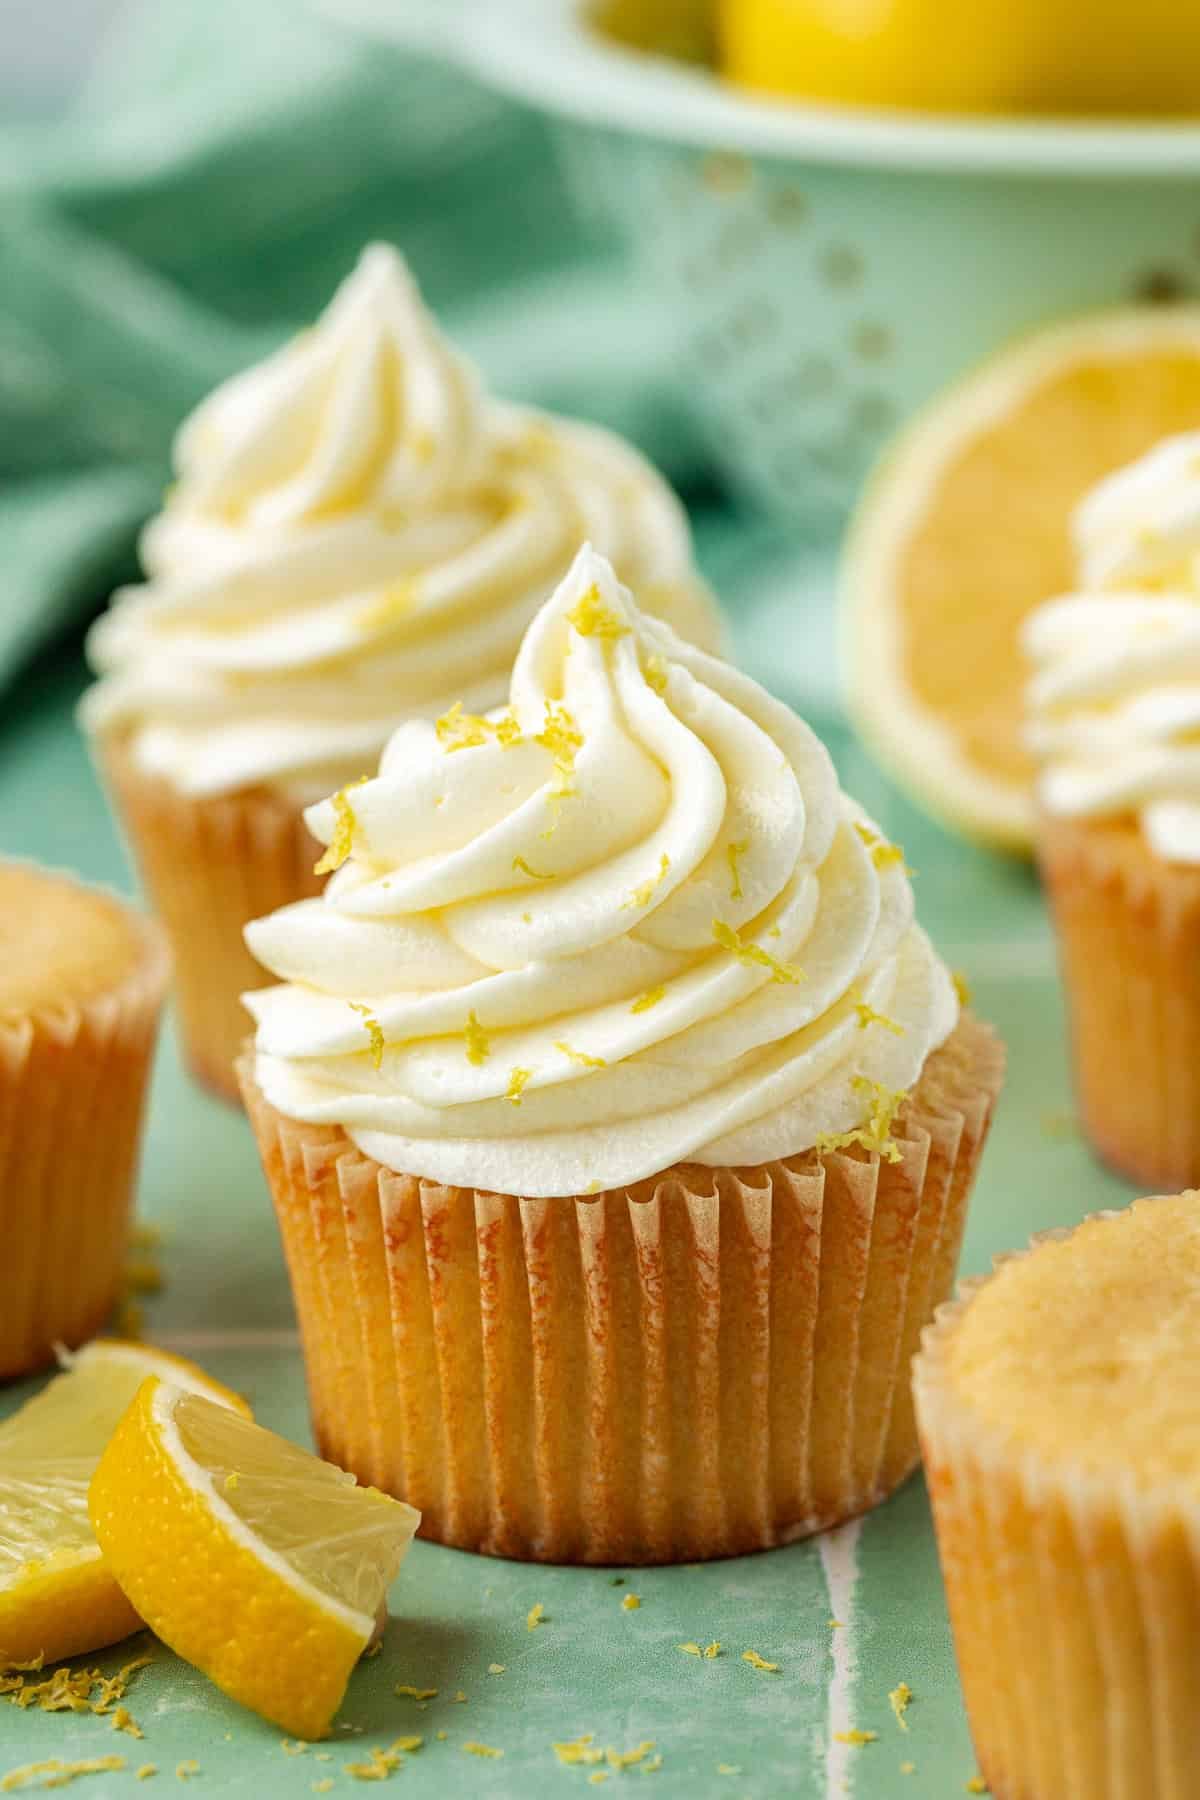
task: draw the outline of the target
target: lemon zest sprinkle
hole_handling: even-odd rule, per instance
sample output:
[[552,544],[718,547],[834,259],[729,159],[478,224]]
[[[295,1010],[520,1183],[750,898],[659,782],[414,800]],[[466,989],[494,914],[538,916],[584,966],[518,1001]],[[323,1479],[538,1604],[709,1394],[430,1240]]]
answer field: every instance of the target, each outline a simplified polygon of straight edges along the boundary
[[369,776],[364,775],[332,795],[332,803],[335,814],[335,824],[333,834],[326,849],[314,867],[314,874],[320,875],[333,872],[340,868],[352,853],[354,836],[358,823],[353,807],[348,796],[351,789],[362,785],[369,780]]
[[630,1750],[622,1752],[612,1747],[607,1747],[604,1753],[606,1762],[610,1768],[620,1770],[640,1764],[655,1747],[655,1740],[646,1740]]
[[716,1771],[719,1775],[726,1776],[735,1776],[742,1773],[741,1766],[722,1763],[716,1764]]
[[783,984],[798,984],[803,978],[803,971],[779,960],[757,945],[745,943],[736,929],[720,919],[714,919],[712,926],[712,936],[719,945],[747,966],[760,966],[769,970],[775,982]]
[[913,1697],[912,1689],[904,1682],[900,1682],[888,1695],[888,1700],[900,1729],[906,1733],[910,1729],[904,1715]]
[[530,1068],[514,1067],[511,1071],[505,1097],[514,1107],[522,1104],[523,1091],[533,1072]]
[[656,654],[652,654],[646,660],[643,670],[644,678],[653,691],[661,696],[665,692],[668,681],[668,671],[665,659]]
[[594,1734],[585,1734],[574,1740],[563,1742],[554,1742],[552,1746],[559,1761],[565,1766],[592,1765],[604,1760],[604,1750],[594,1745]]
[[915,1774],[916,1770],[916,1764],[911,1761],[904,1761],[899,1766],[899,1772],[904,1776]]
[[542,732],[533,740],[547,750],[553,758],[555,774],[549,796],[555,811],[550,826],[540,835],[544,838],[551,836],[558,823],[557,810],[559,803],[575,794],[574,779],[575,758],[584,741],[571,714],[565,705],[558,705],[548,700],[545,703],[545,720]]
[[540,881],[551,880],[555,878],[552,874],[543,873],[533,869],[523,857],[519,856],[513,858],[512,866],[514,871],[524,874],[529,878]]
[[664,851],[660,856],[658,873],[632,890],[628,899],[622,903],[624,909],[645,907],[649,904],[654,894],[664,881],[670,869],[670,858]]
[[380,1069],[386,1044],[383,1030],[371,1009],[363,1003],[347,1002],[351,1010],[363,1018],[369,1041],[371,1058],[375,1068]]
[[872,829],[861,822],[856,820],[855,829],[862,842],[868,847],[874,866],[879,870],[891,865],[899,865],[903,874],[911,876],[915,873],[906,863],[903,850],[900,845],[888,842]]
[[836,1742],[854,1746],[860,1746],[868,1744],[877,1740],[879,1734],[872,1730],[852,1729],[848,1731],[833,1733]]
[[982,1776],[976,1775],[968,1780],[965,1786],[965,1792],[972,1794],[985,1794],[989,1792],[987,1784]]
[[467,1694],[461,1689],[455,1692],[452,1700],[456,1703],[466,1703],[467,1699]]
[[747,1650],[742,1653],[742,1659],[757,1670],[764,1672],[779,1672],[780,1664],[766,1660],[760,1654],[753,1650]]
[[224,1486],[227,1491],[232,1491],[236,1490],[240,1483],[240,1475],[235,1471],[231,1471],[225,1476]]
[[827,1621],[829,1627],[834,1629],[843,1628],[844,1622],[831,1616]]
[[555,1041],[554,1048],[567,1057],[573,1062],[584,1067],[599,1069],[607,1067],[606,1059],[593,1056],[575,1049],[564,1041]]
[[698,1658],[702,1657],[703,1653],[699,1644],[693,1641],[687,1641],[677,1645],[677,1649],[682,1652]]
[[189,1780],[200,1772],[200,1767],[198,1761],[192,1757],[184,1760],[177,1764],[175,1772],[177,1779],[184,1781]]
[[421,1688],[406,1684],[396,1684],[393,1692],[399,1697],[409,1697],[419,1701],[424,1701],[436,1697],[440,1691],[437,1687]]
[[721,1645],[720,1641],[712,1641],[703,1649],[703,1657],[708,1660],[715,1659],[720,1653],[721,1649]]
[[504,1756],[504,1750],[472,1740],[463,1742],[462,1748],[464,1752],[481,1758],[498,1759]]
[[640,1609],[642,1604],[641,1597],[635,1593],[629,1593],[622,1597],[621,1604],[622,1609],[628,1611]]
[[655,1772],[663,1767],[663,1759],[661,1753],[657,1753],[655,1756],[640,1764],[639,1767],[641,1773],[646,1774]]
[[665,986],[660,985],[646,991],[635,999],[630,1008],[631,1012],[635,1014],[646,1011],[657,1005],[666,995]]
[[488,1673],[493,1676],[501,1674],[506,1671],[506,1665],[496,1662],[488,1664]]
[[[854,1009],[858,1018],[859,1029],[866,1030],[873,1024],[878,1025],[897,1036],[905,1036],[905,1028],[896,1021],[877,1011],[862,997],[853,1000]],[[855,988],[851,993],[859,993]]]
[[585,592],[574,608],[566,614],[566,621],[580,636],[614,640],[629,634],[630,627],[602,600],[597,586],[593,584]]
[[590,1785],[598,1785],[603,1783],[610,1779],[609,1771],[602,1769],[594,1771],[594,1772],[587,1777]]
[[538,1601],[530,1609],[526,1617],[527,1630],[531,1632],[546,1622],[544,1604]]
[[743,891],[739,869],[739,859],[745,855],[749,848],[748,841],[744,840],[729,843],[726,847],[726,858],[729,866],[731,879],[731,898],[735,900],[743,898]]
[[124,1705],[119,1705],[111,1716],[113,1730],[121,1731],[136,1739],[144,1738],[144,1732]]
[[467,1022],[464,1034],[466,1042],[466,1052],[467,1060],[478,1067],[486,1061],[490,1053],[490,1046],[488,1038],[475,1013],[472,1009],[468,1014]]
[[0,1792],[11,1792],[27,1786],[38,1776],[45,1775],[52,1779],[37,1784],[41,1787],[64,1786],[78,1777],[90,1774],[123,1770],[127,1766],[125,1757],[112,1755],[69,1762],[54,1758],[20,1766],[9,1771],[0,1780]]
[[965,1008],[971,1004],[973,996],[969,982],[965,974],[959,970],[955,970],[950,973],[955,993],[961,1007]]
[[892,1129],[897,1115],[908,1097],[907,1090],[892,1090],[863,1076],[856,1076],[851,1084],[854,1089],[869,1095],[869,1107],[867,1117],[863,1124],[846,1132],[819,1134],[813,1146],[820,1155],[858,1144],[892,1164],[902,1160],[902,1152],[892,1136]]
[[311,1783],[311,1792],[319,1794],[327,1793],[332,1790],[334,1786],[334,1782],[332,1777],[327,1776]]
[[135,1773],[135,1778],[140,1781],[150,1778],[158,1773],[158,1766],[152,1763],[146,1763],[139,1766]]
[[290,1740],[285,1738],[281,1740],[281,1747],[285,1755],[294,1757],[306,1754],[309,1746],[302,1740]]

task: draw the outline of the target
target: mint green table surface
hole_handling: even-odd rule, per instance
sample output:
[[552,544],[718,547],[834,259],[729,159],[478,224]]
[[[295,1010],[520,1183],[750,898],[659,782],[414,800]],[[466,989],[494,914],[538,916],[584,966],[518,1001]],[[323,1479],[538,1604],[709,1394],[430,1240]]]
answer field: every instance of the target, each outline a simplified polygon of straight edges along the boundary
[[[361,1791],[344,1766],[408,1733],[426,1740],[389,1779],[409,1796],[554,1797],[590,1792],[598,1769],[560,1766],[551,1745],[586,1733],[622,1752],[652,1739],[661,1767],[610,1772],[602,1786],[671,1798],[945,1800],[962,1793],[976,1769],[957,1684],[925,1493],[918,1477],[856,1529],[768,1554],[704,1566],[621,1572],[546,1568],[489,1560],[418,1542],[393,1592],[385,1652],[354,1675],[331,1742],[288,1756],[279,1732],[227,1702],[204,1678],[145,1637],[90,1659],[109,1672],[149,1643],[155,1661],[137,1677],[127,1702],[146,1733],[143,1743],[113,1732],[104,1718],[0,1709],[0,1774],[27,1761],[125,1754],[127,1770],[80,1779],[81,1800],[176,1789],[178,1763],[195,1758],[197,1790],[263,1799]],[[1131,1192],[1094,1163],[1069,1126],[1070,1089],[1051,941],[1033,876],[946,836],[897,797],[840,725],[823,725],[847,786],[875,811],[916,869],[919,913],[949,961],[969,975],[979,1011],[999,1026],[1009,1046],[1009,1079],[972,1207],[963,1267],[972,1272],[1037,1231],[1126,1200]],[[183,1072],[168,1028],[154,1078],[141,1189],[141,1216],[162,1227],[165,1291],[147,1304],[148,1332],[247,1394],[263,1423],[307,1441],[306,1403],[289,1293],[264,1186],[244,1119],[200,1092]],[[83,670],[74,654],[9,695],[0,730],[0,854],[21,854],[126,888],[131,877],[71,717]],[[799,704],[813,701],[806,670],[829,670],[824,613],[797,613],[798,574],[784,557],[760,556],[750,583],[746,553],[717,536],[705,545],[710,566],[727,596],[746,589],[737,631],[742,662]],[[902,1680],[914,1694],[902,1734],[886,1696]],[[676,1646],[717,1639],[721,1655],[698,1662]],[[425,1705],[393,1693],[397,1682],[440,1690]],[[853,1729],[879,1733],[861,1747],[836,1743],[835,1733]],[[761,1674],[741,1659],[748,1647],[781,1667]],[[0,1392],[0,1413],[32,1391],[29,1383]],[[463,1750],[469,1740],[504,1752],[486,1761]],[[546,1623],[529,1632],[525,1615],[541,1601]],[[146,1760],[160,1771],[148,1785],[133,1773]]]

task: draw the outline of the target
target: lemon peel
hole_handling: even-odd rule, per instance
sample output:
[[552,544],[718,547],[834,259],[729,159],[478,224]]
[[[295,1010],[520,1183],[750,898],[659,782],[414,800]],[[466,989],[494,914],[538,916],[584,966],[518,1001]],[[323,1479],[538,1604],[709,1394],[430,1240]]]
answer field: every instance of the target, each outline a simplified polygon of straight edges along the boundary
[[566,621],[580,636],[614,640],[629,634],[630,628],[619,615],[604,603],[597,587],[593,584],[585,592],[574,608],[565,615]]
[[362,1017],[369,1040],[370,1052],[373,1064],[376,1069],[380,1069],[386,1045],[384,1034],[378,1020],[369,1006],[363,1003],[347,1002],[351,1010]]
[[726,847],[726,859],[729,867],[731,880],[731,898],[736,900],[744,897],[740,876],[739,861],[749,850],[748,840],[730,842]]
[[760,966],[770,971],[773,981],[783,984],[798,984],[803,978],[803,970],[779,960],[759,946],[746,943],[736,929],[720,919],[714,919],[712,926],[712,936],[716,943],[746,965]]
[[334,794],[332,801],[335,814],[335,825],[332,837],[325,851],[315,865],[313,872],[318,875],[334,872],[342,866],[352,853],[354,836],[358,826],[357,818],[349,798],[349,791],[364,784],[370,779],[366,774]]
[[644,992],[633,1001],[630,1009],[631,1013],[637,1014],[649,1010],[658,1004],[665,998],[666,992],[665,986],[659,985]]
[[622,903],[623,909],[641,908],[647,906],[656,892],[668,875],[670,868],[670,858],[664,851],[660,856],[659,868],[655,875],[632,890],[628,898]]
[[476,1015],[472,1009],[468,1014],[464,1035],[466,1042],[466,1054],[468,1061],[474,1065],[479,1066],[485,1062],[490,1054],[490,1046],[488,1038]]

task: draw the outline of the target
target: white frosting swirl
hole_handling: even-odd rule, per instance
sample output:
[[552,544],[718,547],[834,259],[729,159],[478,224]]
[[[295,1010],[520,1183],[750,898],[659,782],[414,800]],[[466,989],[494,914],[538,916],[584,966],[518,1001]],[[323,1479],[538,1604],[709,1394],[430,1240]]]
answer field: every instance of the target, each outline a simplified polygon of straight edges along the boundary
[[436,716],[458,698],[473,710],[501,704],[521,634],[564,573],[584,536],[593,538],[654,607],[694,641],[715,648],[719,627],[710,597],[693,567],[687,521],[675,497],[640,454],[606,431],[488,400],[473,373],[440,337],[396,251],[380,244],[369,248],[318,324],[280,352],[217,389],[182,428],[175,447],[179,482],[142,540],[147,583],[120,592],[88,641],[92,663],[103,678],[85,699],[84,721],[93,732],[128,731],[140,765],[197,796],[267,783],[312,797],[372,766],[395,724],[408,716]]
[[313,833],[348,856],[320,898],[287,907],[246,930],[254,955],[287,983],[245,997],[257,1021],[257,1081],[284,1115],[342,1125],[366,1154],[395,1169],[450,1183],[531,1196],[569,1195],[634,1182],[684,1160],[742,1166],[792,1154],[863,1125],[874,1089],[906,1090],[958,1019],[953,983],[913,920],[912,890],[901,860],[841,793],[827,753],[804,723],[745,676],[691,647],[638,608],[589,546],[527,632],[513,673],[511,712],[483,721],[409,722],[390,739],[377,778],[309,811]]
[[1200,433],[1167,439],[1139,461],[1102,481],[1077,509],[1074,526],[1082,591],[1049,602],[1029,617],[1022,642],[1034,672],[1027,691],[1027,746],[1040,764],[1039,801],[1049,814],[1088,818],[1137,817],[1148,845],[1168,862],[1200,863],[1200,492]]

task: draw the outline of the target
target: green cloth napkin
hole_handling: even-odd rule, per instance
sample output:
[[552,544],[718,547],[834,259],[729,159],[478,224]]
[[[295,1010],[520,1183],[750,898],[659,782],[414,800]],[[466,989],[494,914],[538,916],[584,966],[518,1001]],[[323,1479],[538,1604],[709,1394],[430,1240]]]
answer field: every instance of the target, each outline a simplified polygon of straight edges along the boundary
[[0,687],[41,646],[100,605],[114,579],[132,570],[135,535],[168,481],[170,438],[185,413],[221,378],[252,361],[318,313],[367,240],[384,236],[404,249],[431,304],[500,390],[624,428],[678,475],[685,432],[657,397],[652,375],[669,353],[668,325],[649,308],[633,313],[618,249],[572,207],[545,123],[423,56],[358,37],[295,0],[259,0],[240,8],[213,8],[208,0],[144,0],[127,10],[65,118],[0,126],[0,532],[6,579],[0,610]]

